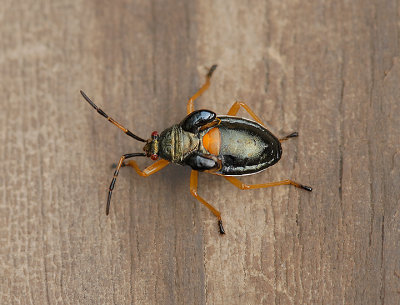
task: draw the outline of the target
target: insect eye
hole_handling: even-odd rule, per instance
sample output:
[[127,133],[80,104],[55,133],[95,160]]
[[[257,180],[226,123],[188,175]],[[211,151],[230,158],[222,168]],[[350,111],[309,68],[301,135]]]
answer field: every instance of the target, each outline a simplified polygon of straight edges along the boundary
[[149,157],[153,160],[157,160],[158,159],[158,155],[157,154],[153,154]]
[[151,136],[153,139],[158,138],[158,132],[157,131],[153,131],[151,134]]

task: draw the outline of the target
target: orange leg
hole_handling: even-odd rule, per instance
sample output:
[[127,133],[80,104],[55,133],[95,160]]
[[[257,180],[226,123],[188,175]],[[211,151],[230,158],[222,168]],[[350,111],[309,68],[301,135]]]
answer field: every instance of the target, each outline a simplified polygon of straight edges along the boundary
[[194,101],[204,93],[208,88],[210,84],[210,79],[213,73],[217,67],[217,65],[213,65],[210,69],[206,76],[206,81],[202,87],[188,100],[187,107],[187,114],[189,114],[193,112],[194,110]]
[[159,171],[168,165],[170,163],[167,161],[162,159],[154,163],[143,170],[140,170],[136,162],[134,161],[128,161],[127,163],[123,163],[122,167],[129,166],[133,167],[138,174],[143,177],[147,177]]
[[[235,102],[230,109],[227,114],[228,115],[230,115],[235,116],[241,107],[243,107],[250,115],[254,120],[260,124],[265,127],[265,126],[257,115],[252,111],[248,105],[242,102]],[[289,138],[298,137],[298,133],[296,132],[294,132],[281,139],[278,140],[281,142],[283,142],[289,139]]]
[[198,171],[193,170],[191,171],[190,184],[190,193],[199,201],[203,204],[217,217],[219,226],[220,234],[225,234],[225,232],[222,224],[221,213],[211,205],[198,195],[197,191],[198,181]]
[[121,157],[119,161],[109,188],[109,192],[108,197],[106,209],[106,215],[108,215],[109,211],[112,193],[113,190],[116,182],[116,179],[119,173],[120,168],[128,165],[134,167],[138,174],[142,176],[146,177],[160,170],[170,163],[169,162],[165,160],[160,160],[154,163],[142,171],[138,168],[136,162],[132,161],[127,162],[129,163],[124,163],[125,159],[134,157],[139,156],[146,156],[146,154],[144,153],[135,153],[133,154],[126,154]]
[[311,187],[300,184],[291,180],[286,180],[275,182],[261,184],[257,184],[249,185],[242,183],[239,179],[229,176],[224,176],[224,178],[228,180],[231,183],[242,190],[264,188],[282,185],[292,185],[298,188],[300,188],[304,189],[308,191],[312,191]]
[[252,111],[248,105],[242,102],[235,102],[230,109],[227,114],[228,115],[230,115],[235,116],[241,107],[243,107],[250,115],[255,121],[264,126],[264,125],[257,115]]

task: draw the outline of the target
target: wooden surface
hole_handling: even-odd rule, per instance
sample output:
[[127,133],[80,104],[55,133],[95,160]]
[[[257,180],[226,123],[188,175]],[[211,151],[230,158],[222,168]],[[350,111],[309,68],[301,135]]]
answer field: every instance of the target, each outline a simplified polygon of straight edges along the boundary
[[[0,171],[0,304],[400,304],[400,112],[399,1],[342,1],[162,1],[2,0],[0,14]],[[290,178],[314,187],[313,194],[286,186],[262,190],[240,191],[223,179],[205,174],[200,175],[199,194],[221,209],[227,235],[218,235],[215,217],[189,194],[189,169],[172,165],[145,180],[129,169],[122,169],[117,182],[109,218],[105,214],[106,193],[114,170],[110,167],[124,153],[141,151],[142,145],[123,134],[83,102],[78,90],[83,89],[108,113],[139,135],[147,138],[154,129],[160,131],[185,117],[186,101],[202,83],[208,66],[218,64],[211,87],[196,104],[224,114],[235,100],[244,100],[259,115],[271,131],[280,136],[296,130],[301,136],[285,143],[282,161],[261,174],[242,179],[247,183],[260,183]],[[139,160],[141,167],[150,164],[150,160]]]

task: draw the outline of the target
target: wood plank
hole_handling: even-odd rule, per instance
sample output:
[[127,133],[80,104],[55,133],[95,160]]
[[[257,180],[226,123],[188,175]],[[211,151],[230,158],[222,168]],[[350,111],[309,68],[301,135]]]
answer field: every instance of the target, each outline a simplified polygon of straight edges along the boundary
[[[332,3],[317,1],[183,1],[64,1],[2,1],[0,21],[0,138],[4,144],[0,149],[0,243],[0,304],[398,304],[400,288],[399,241],[400,205],[400,127],[399,3],[395,1],[339,1]],[[314,187],[312,194],[290,187],[241,191],[219,177],[200,174],[199,193],[222,212],[227,235],[219,236],[215,217],[189,194],[189,169],[170,165],[156,175],[143,179],[129,169],[122,168],[115,188],[109,217],[105,216],[105,201],[113,170],[111,166],[124,153],[141,151],[143,144],[127,137],[95,112],[78,94],[81,88],[108,114],[140,136],[147,138],[153,130],[160,131],[185,117],[186,101],[202,84],[207,68],[218,63],[210,89],[195,104],[225,114],[235,100],[244,100],[276,135],[283,135],[298,130],[301,137],[284,142],[284,154],[281,162],[261,174],[243,178],[246,183],[260,183],[290,178]],[[150,160],[137,159],[141,167],[150,164]],[[248,117],[242,109],[239,114]]]

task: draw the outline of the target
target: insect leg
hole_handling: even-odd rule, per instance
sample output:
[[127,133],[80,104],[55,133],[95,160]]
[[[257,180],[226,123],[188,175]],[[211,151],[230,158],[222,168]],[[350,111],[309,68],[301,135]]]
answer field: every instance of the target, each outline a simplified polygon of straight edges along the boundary
[[298,137],[298,132],[294,132],[288,135],[283,138],[279,139],[280,142],[283,142],[289,139],[290,138]]
[[243,102],[235,102],[230,109],[227,114],[228,115],[230,115],[235,116],[241,107],[243,107],[250,115],[253,119],[262,125],[265,126],[257,115],[252,111],[248,105]]
[[275,182],[261,184],[257,184],[249,185],[242,183],[239,179],[229,176],[222,176],[226,179],[231,183],[242,190],[264,188],[282,185],[292,185],[298,188],[301,188],[308,191],[312,191],[312,189],[310,186],[306,186],[291,180],[286,180]]
[[95,110],[109,121],[120,129],[127,134],[127,135],[132,137],[137,140],[142,142],[146,142],[147,141],[137,136],[110,117],[101,109],[81,90],[80,92],[81,94],[84,98]]
[[139,156],[144,156],[145,158],[146,154],[144,153],[133,153],[129,154],[126,154],[122,155],[118,163],[116,170],[115,170],[113,178],[109,188],[108,199],[107,198],[106,215],[110,214],[109,213],[109,211],[112,193],[113,190],[115,185],[117,176],[118,176],[119,172],[120,169],[123,164],[123,162],[125,159],[134,157]]
[[[251,116],[254,120],[264,126],[266,126],[265,125],[256,114],[252,111],[248,105],[242,102],[235,102],[230,109],[227,114],[228,115],[236,115],[240,108],[241,107],[243,107]],[[298,137],[298,132],[294,132],[281,139],[278,140],[281,142],[283,142],[289,139],[290,138]]]
[[205,201],[202,197],[199,196],[197,192],[198,180],[198,171],[193,170],[191,171],[190,184],[190,193],[199,201],[203,204],[217,217],[218,221],[219,228],[220,234],[225,234],[225,232],[222,224],[221,213],[211,205]]
[[210,80],[213,73],[217,67],[217,65],[213,65],[209,70],[206,76],[206,80],[202,87],[188,100],[187,105],[187,114],[189,114],[193,112],[194,110],[194,101],[200,96],[207,90],[210,84]]
[[138,174],[143,177],[147,177],[159,171],[168,165],[170,163],[167,161],[162,159],[153,163],[153,164],[147,167],[143,170],[140,170],[136,162],[134,161],[129,161],[125,163],[122,164],[122,167],[130,166],[133,167]]

